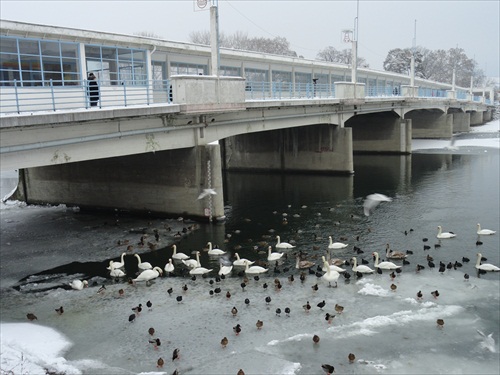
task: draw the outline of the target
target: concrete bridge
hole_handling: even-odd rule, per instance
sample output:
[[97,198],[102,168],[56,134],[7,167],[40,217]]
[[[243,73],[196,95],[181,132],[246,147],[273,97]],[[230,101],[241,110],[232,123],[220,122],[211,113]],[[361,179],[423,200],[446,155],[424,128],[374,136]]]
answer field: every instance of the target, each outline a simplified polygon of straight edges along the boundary
[[[336,82],[336,98],[326,98],[267,100],[245,100],[245,79],[235,77],[191,76],[172,77],[174,103],[116,108],[2,116],[0,132],[0,166],[2,170],[18,169],[20,178],[16,198],[32,203],[64,204],[90,208],[127,210],[134,212],[182,215],[201,218],[220,218],[224,215],[222,170],[239,170],[307,173],[354,174],[353,153],[387,153],[410,154],[412,138],[450,138],[454,132],[462,132],[491,119],[492,106],[468,100],[457,100],[451,95],[447,98],[419,98],[412,95],[413,87],[404,87],[401,97],[365,97],[364,85],[347,82]],[[219,193],[199,200],[198,195],[208,187]]]

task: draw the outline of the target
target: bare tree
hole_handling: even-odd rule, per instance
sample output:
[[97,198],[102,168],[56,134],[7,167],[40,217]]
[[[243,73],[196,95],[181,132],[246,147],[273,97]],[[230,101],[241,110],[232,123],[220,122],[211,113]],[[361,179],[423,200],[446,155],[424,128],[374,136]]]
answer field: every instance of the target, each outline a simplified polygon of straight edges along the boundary
[[[296,52],[290,49],[290,45],[286,38],[282,37],[276,37],[272,39],[261,37],[250,38],[246,33],[239,31],[231,35],[228,36],[223,33],[219,33],[219,42],[221,47],[243,50],[260,52],[274,54],[297,57]],[[190,33],[189,38],[192,43],[207,45],[210,45],[210,32],[206,31],[196,31]]]
[[[341,64],[352,65],[352,54],[351,49],[344,49],[340,51],[331,46],[329,46],[317,53],[316,59]],[[367,68],[370,66],[363,57],[358,56],[357,61],[357,67]]]

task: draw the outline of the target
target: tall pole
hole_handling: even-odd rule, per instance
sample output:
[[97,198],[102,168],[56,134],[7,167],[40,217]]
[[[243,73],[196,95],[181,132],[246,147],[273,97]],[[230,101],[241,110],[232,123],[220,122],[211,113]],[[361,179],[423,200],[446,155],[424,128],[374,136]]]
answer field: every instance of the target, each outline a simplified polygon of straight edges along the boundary
[[417,20],[415,20],[414,27],[414,35],[412,48],[411,61],[411,67],[410,65],[411,73],[411,82],[410,86],[413,87],[415,86],[415,63],[416,43],[416,26]]
[[357,81],[357,52],[358,44],[358,28],[359,6],[359,0],[357,0],[357,15],[354,21],[354,32],[352,44],[352,80],[351,78],[352,83],[356,83]]
[[212,4],[210,8],[211,40],[211,75],[215,76],[219,76],[220,59],[219,46],[219,30],[218,7],[218,0],[213,0]]

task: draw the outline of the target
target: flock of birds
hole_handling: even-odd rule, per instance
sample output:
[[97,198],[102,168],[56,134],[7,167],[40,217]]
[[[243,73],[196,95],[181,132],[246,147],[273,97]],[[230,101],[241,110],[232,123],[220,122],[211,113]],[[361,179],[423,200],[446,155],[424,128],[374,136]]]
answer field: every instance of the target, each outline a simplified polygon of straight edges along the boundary
[[[172,255],[163,268],[142,261],[139,254],[133,255],[137,260],[138,275],[127,280],[133,286],[142,281],[149,285],[156,279],[163,276],[176,276],[176,271],[183,270],[179,274],[185,277],[190,276],[194,282],[199,275],[206,279],[211,274],[215,277],[208,282],[212,288],[208,291],[211,296],[223,294],[222,289],[218,284],[227,276],[233,273],[243,278],[240,285],[243,291],[249,283],[249,276],[258,282],[261,276],[281,273],[278,268],[281,261],[282,267],[290,254],[289,250],[295,250],[296,246],[290,243],[281,241],[280,236],[276,236],[275,252],[272,246],[267,247],[267,262],[240,258],[239,253],[234,253],[234,261],[228,264],[221,261],[219,270],[203,267],[200,261],[200,251],[194,252],[194,259],[182,252],[178,252],[176,244],[172,245]],[[322,280],[328,287],[336,287],[341,276],[347,281],[352,277],[361,278],[365,274],[381,273],[384,269],[389,272],[392,281],[409,262],[407,258],[414,252],[408,250],[405,252],[392,250],[387,243],[385,256],[386,260],[381,260],[377,251],[372,252],[373,264],[363,259],[358,263],[356,255],[364,253],[359,247],[353,246],[354,255],[348,259],[331,258],[332,251],[346,249],[349,245],[342,242],[335,242],[330,235],[326,253],[322,256],[319,266],[315,260],[307,259],[307,255],[301,251],[295,254],[295,266],[299,279],[303,283],[308,275],[314,275],[318,280]],[[119,261],[110,261],[107,269],[111,277],[116,279],[127,276],[124,271],[126,253],[122,253]],[[484,262],[481,253],[477,253],[476,268],[478,272],[489,272],[500,271],[499,267]],[[210,257],[227,257],[228,253],[209,242],[204,250]],[[335,316],[343,312],[344,306],[335,303],[335,313],[327,312],[323,317],[329,325]],[[157,350],[161,343],[161,339],[155,336],[155,330],[151,327],[148,332],[150,336],[149,343]],[[452,232],[444,232],[440,225],[436,236],[439,240],[456,238],[456,234]],[[132,308],[133,313],[129,315],[129,322],[133,323],[142,312],[142,303]],[[73,289],[80,290],[88,286],[87,280],[73,280],[70,285]],[[447,265],[440,261],[439,272],[453,268],[461,267],[462,263],[456,261]],[[278,317],[283,313],[290,318],[292,308],[288,306],[281,310],[280,306],[274,311]],[[494,235],[495,231],[481,228],[477,223],[477,232],[479,236]],[[288,282],[293,284],[295,277],[291,267],[283,267],[282,271],[289,271]],[[322,369],[328,374],[334,373],[334,366],[322,363]],[[236,337],[242,332],[243,326],[237,323],[232,329]],[[277,276],[274,280],[274,289],[279,292],[283,285]],[[220,341],[221,347],[226,348],[230,341],[226,334]],[[302,307],[306,314],[313,308],[308,300]],[[263,329],[265,323],[258,318],[255,324],[257,330]],[[429,269],[435,268],[432,256],[427,255]],[[172,354],[172,362],[179,359],[179,347]],[[444,327],[444,320],[440,318],[435,322],[440,330]],[[234,305],[230,312],[233,317],[238,315],[238,308]],[[348,353],[348,363],[353,363],[355,359],[354,353]],[[162,356],[157,361],[157,367],[162,368],[165,362]],[[326,303],[323,299],[316,306],[322,311]],[[38,319],[32,312],[26,315],[30,321]],[[313,344],[317,345],[320,340],[319,335],[313,335]],[[439,290],[435,290],[430,293],[434,298],[439,298]],[[427,267],[418,264],[414,271],[419,272]],[[63,305],[56,309],[56,314],[64,314]],[[266,296],[265,302],[268,307],[272,300],[271,296]],[[424,298],[421,290],[416,293],[417,300]],[[184,302],[181,294],[176,297],[178,303]],[[317,281],[311,288],[315,292],[319,287]],[[390,287],[395,293],[397,286],[393,282]],[[151,310],[152,302],[147,300],[146,306]],[[231,299],[231,293],[227,290],[226,299]],[[168,288],[168,294],[173,295],[173,288]],[[124,296],[124,289],[119,289],[119,295]],[[251,300],[247,297],[244,302],[248,306]],[[187,292],[188,286],[184,283],[183,292]],[[102,286],[97,293],[102,293],[106,286]],[[270,288],[265,281],[262,288]],[[241,375],[245,373],[241,368],[237,373]],[[469,262],[467,258],[463,257],[461,262]],[[400,265],[392,261],[401,261]],[[425,251],[430,246],[424,245]],[[466,282],[469,276],[465,273]],[[373,210],[373,205],[367,209]],[[178,369],[173,373],[178,375]],[[424,238],[424,243],[429,240]],[[349,273],[348,265],[351,269]]]

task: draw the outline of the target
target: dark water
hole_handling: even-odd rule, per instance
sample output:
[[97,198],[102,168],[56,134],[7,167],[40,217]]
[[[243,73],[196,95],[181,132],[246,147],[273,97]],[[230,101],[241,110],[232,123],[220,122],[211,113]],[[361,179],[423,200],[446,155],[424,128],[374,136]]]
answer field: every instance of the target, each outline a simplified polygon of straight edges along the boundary
[[[188,233],[181,238],[168,237],[156,250],[140,249],[142,261],[148,261],[163,268],[171,254],[170,243],[175,242],[179,251],[189,254],[206,246],[208,241],[228,251],[227,261],[237,251],[241,257],[260,260],[265,264],[267,246],[276,244],[275,236],[280,235],[282,241],[293,242],[299,250],[316,259],[325,254],[329,236],[350,246],[336,255],[348,259],[354,255],[353,245],[365,251],[358,255],[358,264],[362,258],[372,262],[371,252],[378,251],[383,258],[386,243],[396,250],[410,250],[415,252],[413,262],[426,263],[422,238],[429,238],[429,244],[438,243],[436,236],[438,224],[445,230],[459,234],[452,250],[442,250],[443,260],[456,261],[467,255],[473,263],[478,249],[494,264],[499,264],[499,236],[492,236],[480,246],[476,245],[476,223],[481,223],[482,227],[496,230],[500,227],[499,210],[499,151],[494,149],[471,149],[454,154],[421,152],[403,156],[359,155],[354,158],[355,174],[351,176],[320,176],[304,175],[226,173],[225,195],[227,219],[225,223],[200,224],[199,229]],[[51,224],[32,217],[25,223],[32,229],[21,235],[29,248],[35,242],[51,243],[50,249],[41,250],[40,259],[50,256],[54,266],[41,269],[38,263],[33,273],[26,266],[24,278],[34,274],[50,275],[59,274],[108,277],[105,269],[110,259],[117,260],[122,250],[110,247],[119,234],[135,245],[141,236],[140,227],[152,237],[152,228],[161,228],[162,221],[157,219],[140,219],[117,215],[103,215],[65,210],[50,218]],[[370,217],[364,216],[362,207],[364,196],[376,192],[393,198],[393,202],[381,204]],[[72,243],[93,234],[94,246],[107,246],[107,251],[77,251]],[[130,252],[126,257],[127,273],[132,274],[137,271],[136,261]],[[211,268],[218,269],[220,263],[202,251],[201,260]],[[293,269],[295,257],[291,256],[281,267]],[[60,236],[62,242],[54,242],[54,236]],[[9,210],[8,215],[15,218],[16,213]],[[15,233],[5,231],[6,235],[16,237]],[[180,228],[187,227],[190,223],[180,223]],[[61,225],[70,222],[70,229]],[[43,228],[48,225],[54,233]],[[66,259],[67,252],[73,255]]]

